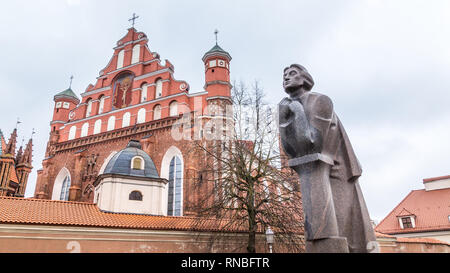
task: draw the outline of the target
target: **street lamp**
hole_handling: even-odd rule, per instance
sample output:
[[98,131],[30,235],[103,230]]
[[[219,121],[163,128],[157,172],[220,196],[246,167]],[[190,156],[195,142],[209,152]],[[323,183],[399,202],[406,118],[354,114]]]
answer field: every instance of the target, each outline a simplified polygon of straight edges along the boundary
[[274,233],[270,228],[269,226],[268,229],[267,228],[265,235],[266,233],[266,240],[269,247],[269,253],[272,253],[272,247],[274,240]]

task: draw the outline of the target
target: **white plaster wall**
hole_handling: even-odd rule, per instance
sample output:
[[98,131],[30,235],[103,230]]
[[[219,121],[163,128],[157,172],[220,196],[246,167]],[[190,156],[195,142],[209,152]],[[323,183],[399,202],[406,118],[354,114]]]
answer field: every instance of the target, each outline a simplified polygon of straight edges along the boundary
[[424,184],[425,188],[426,191],[435,190],[441,189],[450,188],[450,179],[443,179],[441,180],[433,181],[429,182],[425,182]]
[[[105,211],[127,213],[149,214],[156,215],[166,215],[167,212],[164,210],[163,199],[164,201],[163,194],[166,182],[144,181],[122,178],[107,177],[103,179],[96,188],[95,193],[100,193],[99,199],[97,203],[100,209]],[[133,191],[140,191],[143,196],[143,201],[129,200],[129,194]]]
[[450,243],[450,230],[446,231],[430,232],[411,233],[401,234],[394,234],[393,236],[399,237],[410,238],[431,238]]

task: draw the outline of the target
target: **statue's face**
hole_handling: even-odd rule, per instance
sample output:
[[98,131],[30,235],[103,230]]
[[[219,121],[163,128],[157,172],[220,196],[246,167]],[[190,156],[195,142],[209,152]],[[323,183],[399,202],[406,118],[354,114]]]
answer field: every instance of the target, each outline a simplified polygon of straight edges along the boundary
[[298,68],[294,67],[290,67],[284,71],[283,78],[283,86],[285,90],[294,89],[296,89],[302,86],[304,81],[304,77],[300,70]]

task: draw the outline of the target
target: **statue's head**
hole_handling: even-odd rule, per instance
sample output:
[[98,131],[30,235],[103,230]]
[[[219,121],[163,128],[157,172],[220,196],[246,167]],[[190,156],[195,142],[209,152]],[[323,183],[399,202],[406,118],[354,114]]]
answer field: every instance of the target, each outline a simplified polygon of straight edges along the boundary
[[284,69],[283,78],[283,86],[285,90],[288,94],[292,96],[301,93],[306,92],[311,90],[314,85],[314,82],[311,76],[306,69],[302,66],[298,64],[293,64]]

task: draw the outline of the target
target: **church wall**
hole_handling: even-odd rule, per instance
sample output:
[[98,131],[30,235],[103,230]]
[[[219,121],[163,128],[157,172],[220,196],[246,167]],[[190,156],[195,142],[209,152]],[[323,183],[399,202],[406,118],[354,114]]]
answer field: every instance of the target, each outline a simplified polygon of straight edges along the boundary
[[[143,252],[152,253],[174,253],[179,252],[183,253],[230,252],[246,252],[247,235],[234,233],[222,237],[210,232],[201,232],[162,230],[125,229],[53,226],[33,225],[18,225],[0,224],[0,253],[67,253],[71,252],[92,253],[138,253]],[[257,235],[257,252],[261,253],[267,250],[264,235]]]
[[[192,181],[192,176],[195,176],[201,165],[204,159],[201,155],[192,153],[193,142],[186,140],[175,141],[172,137],[171,132],[171,127],[167,127],[133,134],[113,139],[106,139],[100,142],[86,145],[77,145],[72,148],[55,153],[53,157],[44,161],[44,166],[43,170],[39,176],[35,191],[35,197],[40,198],[36,195],[43,189],[45,183],[46,185],[47,199],[51,199],[53,188],[53,184],[60,170],[65,167],[69,170],[72,180],[71,185],[79,185],[80,191],[80,195],[73,201],[82,201],[93,202],[94,192],[89,190],[89,184],[93,183],[105,161],[113,151],[118,151],[125,148],[131,138],[141,140],[143,150],[148,153],[154,162],[160,176],[162,160],[168,149],[172,146],[176,146],[181,152],[183,156],[184,166],[183,174],[184,180],[183,188],[184,204],[192,201],[194,193],[190,192],[190,184]],[[92,170],[88,169],[88,162],[92,155],[96,155],[96,163]],[[142,138],[151,134],[151,136],[142,140]],[[102,122],[102,126],[106,126],[106,122]],[[191,212],[185,211],[188,215]]]

